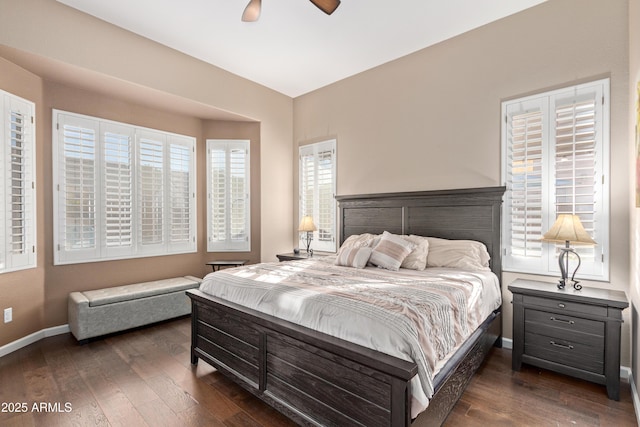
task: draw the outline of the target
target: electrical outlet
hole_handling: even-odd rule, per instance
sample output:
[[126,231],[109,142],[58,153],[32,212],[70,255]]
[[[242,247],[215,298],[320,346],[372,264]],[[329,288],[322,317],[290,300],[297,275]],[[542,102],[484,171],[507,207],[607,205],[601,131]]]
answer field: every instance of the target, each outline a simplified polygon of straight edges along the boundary
[[12,321],[12,309],[11,307],[9,308],[4,309],[4,323],[8,323]]

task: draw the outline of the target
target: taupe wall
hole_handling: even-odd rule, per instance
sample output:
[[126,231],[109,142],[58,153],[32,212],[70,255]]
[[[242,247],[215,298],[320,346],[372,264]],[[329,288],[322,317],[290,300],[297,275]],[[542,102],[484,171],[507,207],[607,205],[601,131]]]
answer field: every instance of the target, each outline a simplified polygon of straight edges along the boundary
[[[631,192],[630,196],[631,214],[631,227],[630,232],[631,238],[631,271],[630,292],[632,303],[632,358],[631,363],[636,390],[640,390],[640,352],[640,321],[638,311],[640,307],[640,207],[636,207],[635,193],[636,185],[640,186],[640,181],[636,184],[637,176],[636,167],[640,167],[640,162],[636,166],[636,160],[640,154],[640,146],[635,145],[636,131],[640,142],[640,128],[636,129],[636,126],[640,126],[640,101],[637,87],[640,83],[640,0],[629,0],[629,50],[630,54],[629,61],[629,123],[630,135],[628,147],[630,170],[629,177]],[[639,414],[640,408],[636,407],[636,413]]]
[[[14,322],[0,325],[0,347],[39,330],[67,323],[66,300],[69,291],[88,289],[184,274],[204,275],[210,271],[203,263],[215,255],[205,253],[205,139],[210,138],[243,138],[252,140],[252,187],[259,185],[252,195],[252,252],[241,256],[252,261],[275,260],[275,253],[291,249],[290,232],[293,212],[291,154],[293,102],[291,98],[86,15],[52,0],[1,0],[0,25],[0,88],[35,102],[37,113],[38,268],[0,275],[0,308],[14,307]],[[52,266],[51,107],[195,136],[198,140],[198,253],[181,255],[63,266]],[[224,117],[245,118],[244,122],[215,120],[221,110]],[[132,102],[131,93],[142,94],[140,102]],[[219,257],[238,257],[227,254]]]
[[[624,1],[607,2],[599,0],[553,0],[376,68],[295,99],[294,104],[294,139],[295,143],[328,135],[337,135],[338,167],[337,194],[419,190],[500,185],[500,109],[502,100],[601,77],[611,78],[611,271],[610,283],[588,282],[586,286],[600,286],[629,291],[630,271],[628,125],[628,3]],[[630,366],[630,310],[625,310],[622,364]],[[504,331],[511,338],[511,294],[505,290],[503,295],[505,302]],[[522,275],[506,272],[502,277],[505,285]],[[554,277],[540,277],[541,280],[556,281]]]

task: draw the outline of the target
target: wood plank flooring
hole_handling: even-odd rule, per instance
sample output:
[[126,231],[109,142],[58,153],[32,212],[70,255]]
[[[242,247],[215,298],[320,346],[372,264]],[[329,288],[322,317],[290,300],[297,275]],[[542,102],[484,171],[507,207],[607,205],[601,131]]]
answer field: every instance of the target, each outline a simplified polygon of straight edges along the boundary
[[[0,358],[0,426],[7,426],[222,426],[293,426],[292,422],[219,374],[202,360],[195,368],[190,365],[190,322],[188,317],[97,340],[81,346],[68,334],[48,338]],[[604,387],[527,366],[520,372],[511,372],[511,352],[504,349],[493,349],[487,363],[478,371],[444,426],[637,426],[629,384],[623,381],[620,402],[608,400]]]

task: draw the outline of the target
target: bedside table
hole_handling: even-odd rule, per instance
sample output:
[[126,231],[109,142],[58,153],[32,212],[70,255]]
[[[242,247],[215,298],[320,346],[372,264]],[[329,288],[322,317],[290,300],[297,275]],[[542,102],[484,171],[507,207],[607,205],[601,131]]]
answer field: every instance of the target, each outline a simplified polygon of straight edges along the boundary
[[622,312],[629,304],[623,291],[589,288],[584,288],[578,292],[572,289],[559,290],[556,284],[529,280],[517,279],[508,288],[513,294],[513,336],[512,369],[519,371],[523,362],[532,365],[600,384],[606,385],[608,398],[619,401],[620,371],[620,347]]
[[305,251],[301,250],[300,253],[296,254],[292,252],[289,253],[279,254],[276,255],[280,262],[286,261],[299,260],[303,260],[313,258],[317,258],[327,256],[332,254],[328,252],[320,252],[314,251],[312,255],[310,255]]

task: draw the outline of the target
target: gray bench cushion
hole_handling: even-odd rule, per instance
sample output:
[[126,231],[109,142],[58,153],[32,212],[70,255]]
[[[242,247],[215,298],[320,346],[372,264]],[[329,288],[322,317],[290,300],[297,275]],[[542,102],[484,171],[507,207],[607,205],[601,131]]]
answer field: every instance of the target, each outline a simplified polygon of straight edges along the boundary
[[188,276],[133,284],[82,292],[89,302],[89,306],[93,307],[138,299],[156,295],[166,294],[183,290],[191,289],[199,285],[200,280],[196,278],[191,278]]

